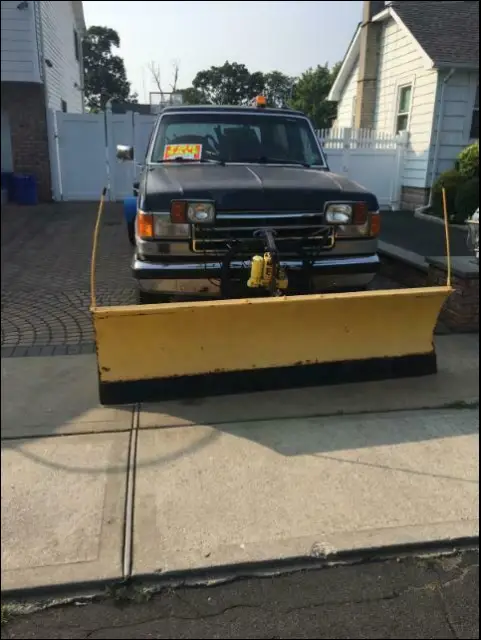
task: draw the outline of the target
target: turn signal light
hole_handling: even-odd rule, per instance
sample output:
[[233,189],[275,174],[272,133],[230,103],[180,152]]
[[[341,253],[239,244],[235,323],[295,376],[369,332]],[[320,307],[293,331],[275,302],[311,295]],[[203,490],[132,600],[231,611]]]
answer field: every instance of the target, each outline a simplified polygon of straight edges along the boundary
[[136,217],[136,231],[138,236],[143,239],[150,239],[154,237],[154,218],[153,214],[144,212],[139,210]]

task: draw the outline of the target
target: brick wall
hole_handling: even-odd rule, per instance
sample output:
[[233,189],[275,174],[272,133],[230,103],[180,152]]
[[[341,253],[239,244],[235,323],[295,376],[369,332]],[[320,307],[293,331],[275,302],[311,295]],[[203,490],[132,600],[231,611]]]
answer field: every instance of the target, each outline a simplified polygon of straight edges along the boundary
[[[469,273],[464,274],[455,270],[452,279],[453,292],[446,302],[441,312],[440,319],[444,326],[454,332],[479,332],[479,269],[474,269]],[[381,274],[403,287],[410,288],[437,286],[445,286],[447,279],[447,269],[435,264],[427,264],[425,269],[419,268],[397,257],[381,254]]]
[[414,211],[416,208],[424,206],[428,203],[429,197],[429,189],[410,187],[403,186],[401,192],[401,209],[408,211]]
[[421,269],[402,261],[398,258],[385,255],[381,255],[381,267],[380,271],[381,275],[393,281],[406,288],[414,288],[426,286],[427,280],[427,269]]
[[[461,332],[479,332],[479,274],[477,278],[465,278],[454,275],[452,279],[452,284],[454,291],[445,304],[441,314],[441,318],[443,322],[449,329]],[[431,286],[446,285],[446,270],[430,264],[428,275],[428,281]]]
[[52,201],[51,180],[44,91],[43,84],[1,82],[1,108],[8,112],[10,125],[13,161],[13,168],[15,172],[35,175],[38,185],[39,198],[43,201]]
[[365,2],[363,4],[363,22],[360,34],[360,47],[358,81],[356,99],[355,128],[375,129],[374,117],[376,107],[378,70],[379,64],[380,44],[383,26],[381,23],[371,22],[372,17],[384,8],[384,2]]

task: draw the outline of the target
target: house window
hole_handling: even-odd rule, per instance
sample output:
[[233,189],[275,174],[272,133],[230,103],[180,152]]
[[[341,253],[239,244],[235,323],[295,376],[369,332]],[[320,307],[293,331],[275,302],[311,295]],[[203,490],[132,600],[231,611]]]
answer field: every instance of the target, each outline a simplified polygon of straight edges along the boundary
[[67,102],[65,100],[61,100],[61,108],[62,112],[66,113],[67,111]]
[[78,62],[80,59],[80,52],[79,39],[77,31],[75,29],[73,30],[74,44],[75,57]]
[[476,94],[472,117],[470,135],[470,139],[479,139],[479,85],[478,83]]
[[399,88],[397,109],[396,122],[396,134],[407,131],[409,124],[409,120],[411,108],[412,96],[412,85],[406,85]]

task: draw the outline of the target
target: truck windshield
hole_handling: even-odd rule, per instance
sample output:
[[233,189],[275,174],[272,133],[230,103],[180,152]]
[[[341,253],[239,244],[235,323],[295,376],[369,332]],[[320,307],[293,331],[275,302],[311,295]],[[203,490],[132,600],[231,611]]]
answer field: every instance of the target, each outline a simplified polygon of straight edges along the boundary
[[171,160],[213,160],[231,163],[263,163],[304,165],[325,167],[325,163],[307,119],[299,116],[259,114],[253,113],[228,113],[224,112],[192,113],[163,114],[158,128],[152,151],[151,162],[163,162]]

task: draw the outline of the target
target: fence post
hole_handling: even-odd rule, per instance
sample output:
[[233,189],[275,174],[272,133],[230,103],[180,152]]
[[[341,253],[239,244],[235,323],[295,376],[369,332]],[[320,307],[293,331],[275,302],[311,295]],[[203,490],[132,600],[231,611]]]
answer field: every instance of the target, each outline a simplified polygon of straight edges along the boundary
[[59,131],[57,114],[53,109],[49,108],[47,110],[47,121],[48,141],[50,161],[50,168],[52,188],[52,196],[54,201],[59,201],[63,200],[62,170],[59,139]]
[[342,171],[347,177],[349,174],[349,164],[352,134],[352,128],[345,128],[343,132],[343,140],[342,163]]
[[136,112],[132,112],[132,142],[134,151],[134,155],[132,165],[132,184],[136,181],[139,174],[141,165],[139,157],[138,145],[137,140],[138,136],[138,132],[140,129],[140,114]]
[[392,210],[399,210],[401,205],[401,200],[402,182],[405,158],[405,154],[409,139],[409,135],[408,131],[401,131],[396,138],[396,152],[395,175],[393,182],[391,197],[391,206]]
[[115,201],[116,197],[115,190],[114,172],[115,154],[112,115],[112,110],[110,101],[108,101],[106,105],[104,114],[105,122],[105,150],[106,164],[108,197],[109,201]]

